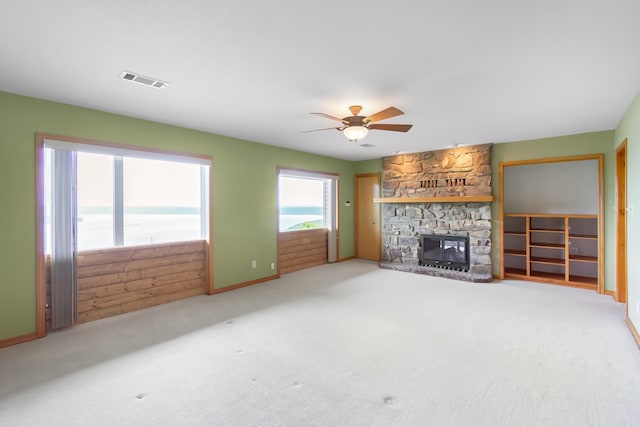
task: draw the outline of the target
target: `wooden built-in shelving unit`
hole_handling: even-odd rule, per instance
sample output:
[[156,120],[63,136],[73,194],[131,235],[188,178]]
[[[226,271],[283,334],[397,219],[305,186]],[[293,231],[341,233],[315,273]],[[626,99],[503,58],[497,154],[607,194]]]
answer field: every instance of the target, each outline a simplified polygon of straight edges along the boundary
[[504,213],[503,237],[504,246],[502,255],[505,278],[527,279],[597,290],[602,268],[600,256],[598,216],[581,214],[514,214]]

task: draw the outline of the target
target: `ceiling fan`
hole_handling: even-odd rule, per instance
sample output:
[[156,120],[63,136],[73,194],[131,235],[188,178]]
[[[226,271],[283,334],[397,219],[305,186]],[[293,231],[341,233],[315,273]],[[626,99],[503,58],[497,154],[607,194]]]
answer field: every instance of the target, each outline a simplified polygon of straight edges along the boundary
[[304,131],[303,133],[334,129],[341,130],[350,142],[356,142],[366,136],[369,130],[381,130],[401,132],[406,132],[410,130],[413,125],[407,124],[376,124],[375,122],[404,114],[405,113],[394,107],[389,107],[370,116],[360,116],[359,114],[363,107],[358,105],[349,106],[352,115],[342,118],[340,118],[323,113],[310,113],[312,114],[319,115],[342,123],[342,126]]

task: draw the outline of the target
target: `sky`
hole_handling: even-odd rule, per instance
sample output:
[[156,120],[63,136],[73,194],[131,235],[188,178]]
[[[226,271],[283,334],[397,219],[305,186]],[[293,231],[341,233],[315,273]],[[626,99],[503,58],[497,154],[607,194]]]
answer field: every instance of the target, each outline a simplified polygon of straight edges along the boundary
[[[200,203],[200,165],[131,158],[124,158],[124,171],[125,189],[124,196],[125,206],[165,206],[198,207]],[[83,153],[78,153],[78,206],[113,206],[113,165],[111,156]]]
[[[200,174],[198,165],[132,158],[124,158],[125,206],[180,206],[197,207],[200,203]],[[99,206],[113,206],[113,162],[111,156],[78,152],[78,206],[90,207]],[[279,206],[323,206],[324,182],[320,179],[308,179],[279,177]]]
[[279,206],[323,206],[324,184],[323,180],[317,179],[306,179],[283,177],[279,177]]

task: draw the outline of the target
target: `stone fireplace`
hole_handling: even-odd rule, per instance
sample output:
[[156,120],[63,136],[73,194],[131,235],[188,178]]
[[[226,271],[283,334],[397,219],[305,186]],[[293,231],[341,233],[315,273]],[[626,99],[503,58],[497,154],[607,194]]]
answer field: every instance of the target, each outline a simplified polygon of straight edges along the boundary
[[[387,157],[383,158],[383,197],[377,200],[382,203],[382,229],[383,257],[380,267],[464,280],[485,282],[491,280],[491,199],[491,144],[461,147],[444,150]],[[424,250],[421,235],[431,235],[458,236],[468,238],[469,270],[441,268],[421,264],[420,259]]]

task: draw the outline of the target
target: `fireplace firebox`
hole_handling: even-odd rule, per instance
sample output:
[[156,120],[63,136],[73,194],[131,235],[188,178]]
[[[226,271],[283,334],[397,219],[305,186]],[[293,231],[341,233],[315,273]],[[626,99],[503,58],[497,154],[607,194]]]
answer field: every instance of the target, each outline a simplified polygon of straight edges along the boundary
[[456,270],[465,271],[469,271],[469,238],[465,236],[443,235],[428,235],[424,234],[420,236],[420,265]]

